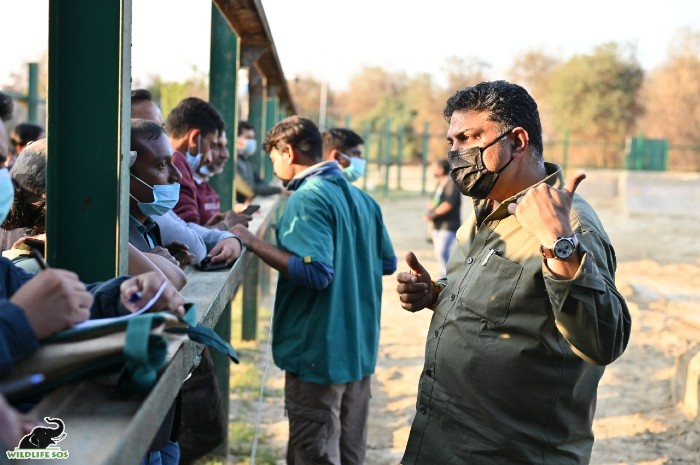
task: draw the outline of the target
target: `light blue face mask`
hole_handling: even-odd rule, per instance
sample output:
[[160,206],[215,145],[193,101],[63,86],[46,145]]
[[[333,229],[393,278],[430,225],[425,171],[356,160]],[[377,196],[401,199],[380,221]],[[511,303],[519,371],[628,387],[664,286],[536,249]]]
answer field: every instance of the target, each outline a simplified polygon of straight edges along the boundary
[[202,159],[203,155],[200,149],[201,135],[198,135],[197,144],[197,154],[193,155],[189,152],[189,148],[186,152],[185,155],[187,163],[192,173],[196,173],[198,169]]
[[358,157],[350,157],[342,153],[340,155],[350,162],[350,165],[342,170],[343,174],[348,181],[353,182],[364,176],[366,167],[366,160],[362,158]]
[[255,139],[246,139],[245,144],[243,148],[238,149],[238,154],[244,158],[248,158],[254,154],[257,147],[257,143]]
[[7,168],[2,168],[0,171],[0,225],[4,222],[10,210],[14,197],[14,187],[9,172]]
[[144,181],[132,174],[130,175],[153,190],[154,201],[150,203],[141,202],[130,194],[133,199],[137,201],[139,208],[144,215],[149,216],[161,216],[167,213],[175,207],[179,200],[180,183],[157,185],[151,186]]
[[213,170],[208,166],[210,165],[205,164],[200,167],[198,171],[199,174],[204,177],[208,180],[209,179],[218,173]]

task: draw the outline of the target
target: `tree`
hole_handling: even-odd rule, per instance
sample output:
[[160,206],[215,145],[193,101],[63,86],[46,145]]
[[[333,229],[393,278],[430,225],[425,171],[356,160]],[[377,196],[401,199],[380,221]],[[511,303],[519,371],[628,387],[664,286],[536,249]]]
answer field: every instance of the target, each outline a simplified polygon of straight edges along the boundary
[[560,60],[540,50],[530,50],[519,55],[508,72],[508,79],[512,82],[520,85],[527,89],[537,103],[540,115],[544,138],[555,137],[555,133],[553,127],[550,84],[553,73],[560,64]]
[[[318,122],[320,110],[321,91],[322,83],[321,81],[308,74],[296,75],[292,80],[288,81],[290,92],[295,103],[299,114],[308,118],[315,122]],[[327,105],[330,109],[332,106],[332,98],[329,91],[329,96]]]
[[652,71],[644,87],[645,116],[641,119],[640,128],[645,136],[656,138],[667,138],[675,144],[700,145],[700,134],[697,129],[700,125],[700,31],[682,30],[669,50],[669,58],[663,65]]
[[[641,114],[640,91],[644,76],[643,71],[636,57],[634,48],[630,46],[621,46],[615,43],[608,43],[595,48],[591,54],[575,56],[557,68],[551,79],[553,122],[554,129],[559,133],[569,130],[572,137],[588,139],[606,144],[621,141],[633,131],[637,117]],[[612,156],[615,152],[606,149],[595,152],[597,166],[614,166],[619,162]]]

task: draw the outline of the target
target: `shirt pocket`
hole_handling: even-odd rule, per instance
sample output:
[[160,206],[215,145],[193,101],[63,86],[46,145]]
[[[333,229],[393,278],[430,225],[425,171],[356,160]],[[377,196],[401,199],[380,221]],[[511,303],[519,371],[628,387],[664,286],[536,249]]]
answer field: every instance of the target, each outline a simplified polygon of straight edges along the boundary
[[522,274],[523,268],[520,264],[514,262],[497,254],[493,254],[484,265],[480,263],[476,265],[475,273],[460,297],[461,306],[467,310],[485,319],[493,325],[498,326],[505,323],[513,298],[514,293]]

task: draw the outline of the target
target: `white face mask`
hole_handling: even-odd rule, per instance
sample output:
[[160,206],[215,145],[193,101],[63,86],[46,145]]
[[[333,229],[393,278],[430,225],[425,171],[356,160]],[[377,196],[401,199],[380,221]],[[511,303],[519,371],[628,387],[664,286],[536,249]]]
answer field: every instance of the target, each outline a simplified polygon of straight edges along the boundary
[[350,157],[342,153],[341,152],[341,156],[350,162],[350,166],[343,169],[343,174],[349,182],[353,182],[364,176],[366,168],[366,161],[364,158],[356,157]]

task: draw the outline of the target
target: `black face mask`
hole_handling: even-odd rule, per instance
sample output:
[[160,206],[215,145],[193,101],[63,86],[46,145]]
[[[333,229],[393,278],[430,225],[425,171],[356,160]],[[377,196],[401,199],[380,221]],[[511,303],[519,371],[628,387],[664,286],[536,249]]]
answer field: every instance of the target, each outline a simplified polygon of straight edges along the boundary
[[490,143],[483,147],[473,147],[458,151],[448,151],[448,160],[450,167],[450,175],[463,194],[478,199],[484,199],[492,190],[501,172],[513,161],[513,156],[502,168],[495,172],[489,171],[485,166],[483,162],[483,152],[488,148],[510,133],[514,129],[510,129],[500,135]]

